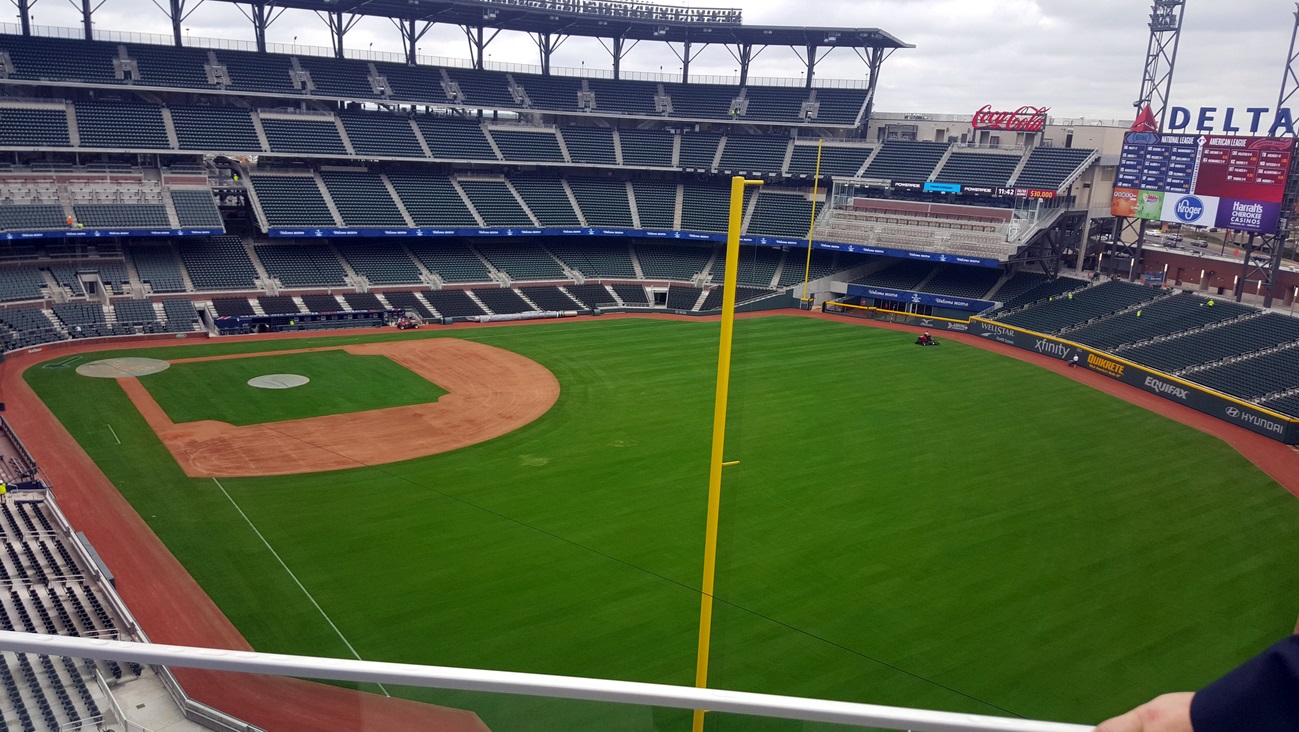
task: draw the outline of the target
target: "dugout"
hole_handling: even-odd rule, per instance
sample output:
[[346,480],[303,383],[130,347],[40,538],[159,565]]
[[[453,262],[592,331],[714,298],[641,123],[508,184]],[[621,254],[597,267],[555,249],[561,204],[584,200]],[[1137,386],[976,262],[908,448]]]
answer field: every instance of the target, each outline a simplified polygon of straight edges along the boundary
[[219,334],[228,335],[313,330],[382,327],[402,316],[401,310],[381,310],[343,311],[324,313],[308,313],[242,316],[225,316],[214,319],[214,324]]

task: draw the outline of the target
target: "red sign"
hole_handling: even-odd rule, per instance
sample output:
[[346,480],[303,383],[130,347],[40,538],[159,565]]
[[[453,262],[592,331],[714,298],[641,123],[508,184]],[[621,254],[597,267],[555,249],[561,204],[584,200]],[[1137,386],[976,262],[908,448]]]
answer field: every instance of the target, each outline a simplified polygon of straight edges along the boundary
[[1057,192],[1053,190],[1021,188],[1015,188],[1015,195],[1019,197],[1034,198],[1040,198],[1049,199],[1057,197]]
[[987,129],[1028,132],[1037,132],[1042,131],[1046,123],[1049,108],[1024,106],[1013,112],[1005,111],[993,111],[990,105],[985,105],[974,114],[972,121],[972,127],[976,129]]

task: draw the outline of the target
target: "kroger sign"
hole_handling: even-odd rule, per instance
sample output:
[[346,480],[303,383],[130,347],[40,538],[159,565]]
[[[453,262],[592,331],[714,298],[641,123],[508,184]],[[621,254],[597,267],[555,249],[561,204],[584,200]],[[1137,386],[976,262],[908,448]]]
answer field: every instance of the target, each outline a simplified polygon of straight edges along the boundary
[[1274,111],[1269,107],[1251,107],[1241,110],[1235,107],[1201,107],[1196,110],[1174,106],[1169,110],[1168,127],[1169,132],[1193,130],[1197,132],[1246,133],[1253,135],[1262,134],[1271,137],[1296,134],[1294,117],[1290,108],[1280,108]]

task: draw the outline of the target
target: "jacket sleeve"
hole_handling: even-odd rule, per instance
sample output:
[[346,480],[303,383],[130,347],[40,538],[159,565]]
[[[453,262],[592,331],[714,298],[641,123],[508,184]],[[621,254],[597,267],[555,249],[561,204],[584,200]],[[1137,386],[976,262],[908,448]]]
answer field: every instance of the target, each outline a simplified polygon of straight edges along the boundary
[[1293,732],[1299,729],[1299,634],[1277,643],[1195,694],[1190,708],[1194,732],[1225,732],[1243,730],[1254,732]]

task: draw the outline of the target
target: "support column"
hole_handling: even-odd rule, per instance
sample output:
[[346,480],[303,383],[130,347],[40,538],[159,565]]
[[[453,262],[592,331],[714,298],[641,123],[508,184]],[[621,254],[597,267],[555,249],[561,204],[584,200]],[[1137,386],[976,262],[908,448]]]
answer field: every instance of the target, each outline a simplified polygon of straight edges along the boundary
[[[530,34],[538,48],[543,75],[551,75],[551,62],[554,53],[569,36],[555,36],[551,32]],[[617,78],[618,59],[615,55],[615,78]]]
[[805,60],[806,72],[805,88],[812,88],[814,74],[817,61],[817,55],[818,47],[814,45],[807,45],[807,55]]
[[183,45],[182,29],[182,24],[185,15],[183,0],[170,0],[169,7],[169,18],[171,22],[173,37],[173,42],[175,46],[179,47]]
[[16,4],[20,20],[21,30],[22,35],[27,36],[31,36],[31,29],[30,6],[35,3],[31,0],[16,0]]
[[[93,24],[92,20],[93,12],[98,9],[98,5],[93,8],[91,6],[91,0],[82,0],[81,5],[82,20],[85,40],[93,40]],[[102,6],[103,0],[100,3]]]
[[612,53],[613,57],[613,77],[616,81],[620,79],[621,60],[624,52],[623,50],[624,40],[622,37],[616,37],[612,39],[613,49]]
[[741,44],[737,50],[736,59],[739,65],[739,86],[743,87],[747,85],[750,66],[753,58],[753,48],[752,44]]
[[401,35],[407,63],[414,66],[417,62],[418,49],[417,44],[422,38],[433,26],[433,21],[423,21],[423,28],[416,27],[419,21],[412,19],[391,20],[397,27]]
[[692,56],[691,51],[692,44],[690,40],[686,40],[683,44],[683,52],[680,58],[682,61],[682,83],[687,83],[689,76],[689,67]]
[[246,17],[253,25],[255,41],[258,51],[263,53],[267,51],[266,30],[282,15],[286,8],[282,7],[277,10],[268,11],[268,5],[264,2],[259,1],[250,3],[247,11],[238,3],[233,6]]

